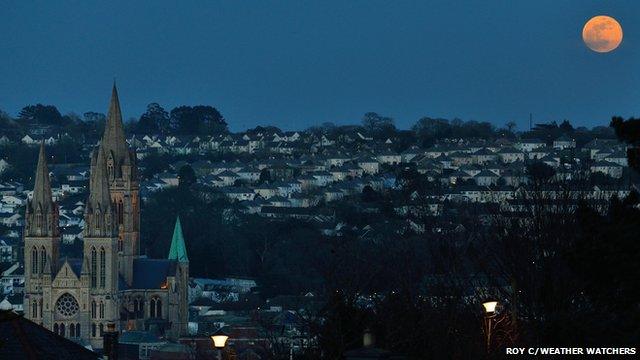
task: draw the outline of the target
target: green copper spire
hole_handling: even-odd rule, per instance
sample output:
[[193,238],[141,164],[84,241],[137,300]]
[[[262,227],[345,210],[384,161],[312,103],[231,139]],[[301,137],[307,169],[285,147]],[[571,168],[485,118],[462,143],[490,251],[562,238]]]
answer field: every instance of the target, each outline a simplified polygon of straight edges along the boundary
[[183,235],[180,220],[178,216],[177,218],[173,235],[170,249],[168,259],[172,260],[176,260],[180,262],[188,262],[187,252]]

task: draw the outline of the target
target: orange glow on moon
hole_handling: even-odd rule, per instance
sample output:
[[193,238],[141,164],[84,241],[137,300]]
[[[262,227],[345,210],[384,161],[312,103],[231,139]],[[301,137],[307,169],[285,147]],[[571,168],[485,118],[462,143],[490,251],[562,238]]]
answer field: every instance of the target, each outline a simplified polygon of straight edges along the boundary
[[602,53],[609,52],[617,48],[621,43],[623,36],[622,26],[613,18],[608,16],[600,15],[592,18],[585,24],[582,33],[583,39],[587,47],[596,52]]

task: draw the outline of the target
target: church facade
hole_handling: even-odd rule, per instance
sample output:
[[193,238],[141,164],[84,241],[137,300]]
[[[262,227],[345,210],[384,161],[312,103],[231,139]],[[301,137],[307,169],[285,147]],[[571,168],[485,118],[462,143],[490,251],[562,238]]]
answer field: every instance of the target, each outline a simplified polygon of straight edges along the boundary
[[170,339],[175,339],[187,332],[188,311],[187,296],[189,277],[189,263],[179,218],[176,223],[168,259],[150,259],[140,254],[139,232],[140,226],[140,201],[135,152],[128,148],[126,141],[117,91],[114,83],[103,137],[91,156],[89,193],[84,212],[84,236],[83,255],[81,259],[61,258],[58,205],[53,201],[44,145],[41,144],[35,179],[33,195],[26,205],[24,236],[25,282],[24,312],[27,318],[61,335],[102,349],[102,334],[111,322],[119,330],[148,330]]

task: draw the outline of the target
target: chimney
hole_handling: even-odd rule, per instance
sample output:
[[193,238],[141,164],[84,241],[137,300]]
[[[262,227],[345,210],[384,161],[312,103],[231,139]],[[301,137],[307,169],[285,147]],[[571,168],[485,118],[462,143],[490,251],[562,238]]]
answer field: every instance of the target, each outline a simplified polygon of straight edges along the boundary
[[104,332],[103,337],[103,347],[104,359],[113,360],[117,360],[118,356],[118,333],[114,323],[108,323],[106,332]]
[[374,347],[375,343],[375,335],[371,329],[368,328],[364,330],[363,337],[363,347],[368,348]]

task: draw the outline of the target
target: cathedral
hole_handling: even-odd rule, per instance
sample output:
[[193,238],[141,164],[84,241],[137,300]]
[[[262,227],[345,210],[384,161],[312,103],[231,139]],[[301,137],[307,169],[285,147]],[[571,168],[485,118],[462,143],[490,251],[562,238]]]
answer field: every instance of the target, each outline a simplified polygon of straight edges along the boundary
[[189,263],[179,218],[176,222],[170,250],[167,259],[151,259],[140,254],[140,203],[135,151],[130,150],[126,142],[117,90],[114,83],[103,137],[91,155],[89,194],[84,211],[83,257],[79,259],[60,257],[60,238],[58,205],[53,201],[44,145],[40,147],[33,194],[26,207],[24,237],[25,281],[24,312],[27,318],[58,334],[98,349],[103,347],[102,335],[108,324],[114,324],[119,331],[136,330],[147,330],[169,339],[175,339],[187,333]]

